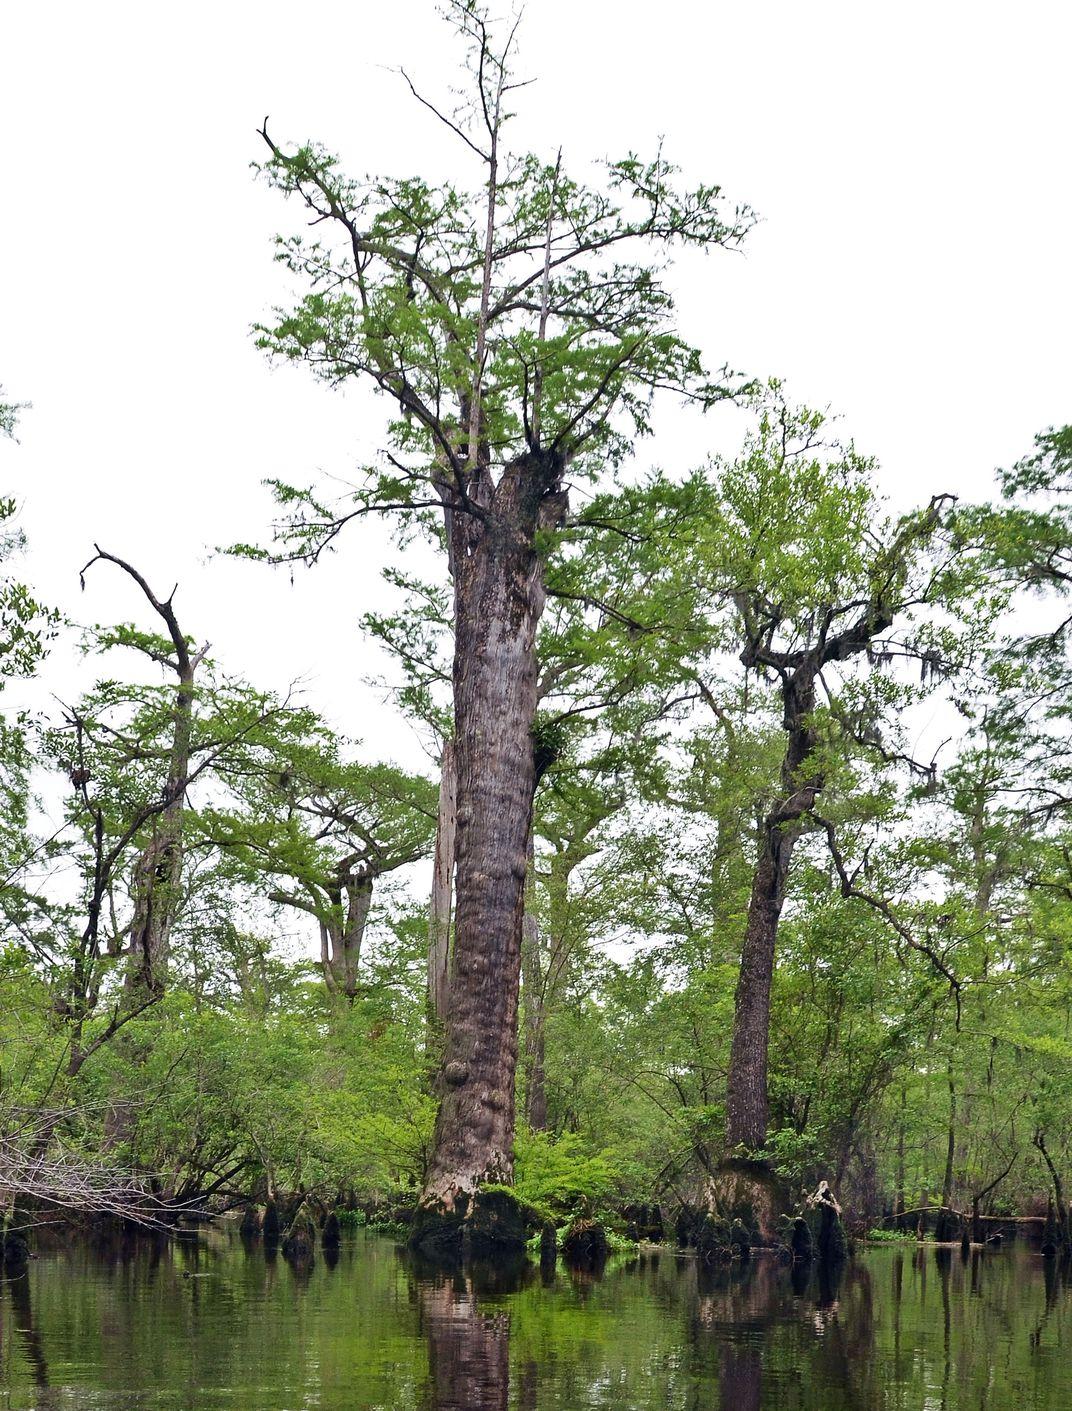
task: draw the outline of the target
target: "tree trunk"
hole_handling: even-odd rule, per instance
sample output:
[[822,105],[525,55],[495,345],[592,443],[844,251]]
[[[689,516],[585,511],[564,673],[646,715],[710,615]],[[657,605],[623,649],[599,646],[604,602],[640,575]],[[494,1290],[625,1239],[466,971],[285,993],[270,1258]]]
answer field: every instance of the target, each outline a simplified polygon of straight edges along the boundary
[[767,1075],[771,988],[773,975],[777,930],[784,899],[792,851],[799,836],[799,828],[790,824],[788,828],[769,818],[766,823],[750,899],[745,940],[735,998],[735,1013],[727,1091],[727,1148],[731,1152],[743,1147],[749,1154],[762,1148],[766,1139],[768,1118]]
[[195,663],[187,656],[179,662],[179,683],[175,698],[173,735],[164,797],[167,803],[154,822],[153,835],[134,866],[134,912],[131,929],[130,962],[125,981],[128,994],[147,997],[163,994],[170,955],[170,935],[178,909],[183,859],[182,832],[186,786],[190,762]]
[[1069,1211],[1065,1201],[1063,1182],[1060,1173],[1047,1148],[1044,1135],[1041,1130],[1037,1130],[1033,1138],[1033,1143],[1043,1157],[1053,1185],[1055,1207],[1061,1247],[1064,1252],[1072,1251],[1072,1226],[1070,1222]]
[[449,997],[450,932],[453,897],[453,879],[455,860],[456,809],[456,771],[454,742],[447,739],[442,748],[441,777],[433,869],[433,879],[429,910],[428,995],[430,1014],[436,1023],[443,1024],[447,1016]]
[[[322,952],[326,984],[333,993],[342,993],[351,1003],[357,995],[361,951],[373,895],[374,879],[370,874],[357,877],[349,876],[343,880],[341,890],[346,896],[345,914],[340,916],[341,924],[321,924],[322,938],[327,940],[330,949]],[[341,895],[338,911],[342,912]]]
[[[449,1215],[466,1211],[470,1197],[483,1182],[512,1182],[521,938],[527,856],[535,783],[532,730],[537,700],[536,630],[544,604],[541,565],[534,543],[545,497],[561,472],[561,463],[549,458],[526,457],[505,469],[486,517],[463,526],[453,557],[455,622],[454,692],[457,795],[455,938],[438,1117],[421,1207],[426,1214]],[[452,515],[454,529],[471,516]]]
[[896,1187],[894,1203],[894,1214],[896,1218],[896,1229],[903,1229],[906,1205],[905,1190],[905,1145],[907,1096],[906,1085],[902,1082],[900,1096],[900,1115],[898,1125],[896,1177]]
[[734,1026],[727,1089],[727,1149],[730,1155],[756,1152],[765,1145],[768,1121],[767,1074],[771,994],[779,920],[784,902],[793,850],[804,829],[801,820],[810,812],[825,781],[822,772],[807,773],[816,741],[810,720],[816,704],[815,680],[822,663],[816,656],[803,661],[793,672],[782,671],[783,728],[786,742],[780,781],[782,795],[765,819],[749,905],[746,932],[735,998]]
[[525,1102],[527,1126],[533,1131],[544,1131],[547,1126],[547,1105],[545,1071],[545,1022],[546,978],[541,965],[538,921],[530,910],[526,909],[523,925],[522,952],[522,967],[525,1007]]
[[947,1068],[947,1080],[949,1099],[949,1114],[947,1136],[947,1144],[942,1193],[942,1204],[944,1208],[939,1220],[939,1237],[945,1240],[950,1238],[953,1222],[950,1212],[953,1192],[953,1182],[956,1135],[957,1102],[951,1060]]

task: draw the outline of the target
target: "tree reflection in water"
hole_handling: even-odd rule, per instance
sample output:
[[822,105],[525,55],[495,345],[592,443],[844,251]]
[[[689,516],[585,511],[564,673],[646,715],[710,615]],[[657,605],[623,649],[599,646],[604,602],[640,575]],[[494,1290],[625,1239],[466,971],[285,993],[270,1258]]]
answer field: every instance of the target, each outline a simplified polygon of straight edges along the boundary
[[[790,1322],[798,1326],[804,1357],[822,1370],[823,1384],[871,1387],[874,1346],[871,1275],[856,1265],[823,1268],[818,1265],[790,1267],[759,1258],[741,1267],[681,1261],[671,1281],[690,1328],[697,1378],[717,1372],[721,1406],[733,1411],[758,1411],[763,1403],[764,1350],[774,1327]],[[405,1256],[429,1356],[427,1411],[508,1411],[536,1411],[541,1403],[542,1368],[529,1357],[517,1364],[511,1384],[511,1295],[542,1278],[538,1267],[524,1261],[507,1267],[476,1264],[445,1267]],[[595,1295],[603,1279],[598,1272],[570,1270],[557,1275],[569,1285],[577,1307]],[[658,1272],[648,1260],[632,1261],[608,1271],[606,1283],[650,1279]],[[553,1396],[562,1388],[544,1387]]]
[[[31,1298],[31,1286],[29,1269],[24,1268],[3,1278],[2,1283],[7,1289],[12,1305],[12,1327],[21,1344],[28,1364],[31,1368],[35,1385],[44,1393],[49,1387],[49,1374],[40,1334],[35,1322]],[[41,1398],[38,1404],[43,1407],[53,1404],[50,1398]]]
[[[526,1260],[491,1265],[443,1266],[410,1256],[411,1267],[418,1286],[421,1324],[429,1345],[429,1411],[507,1411],[510,1387],[510,1312],[501,1306],[502,1296],[519,1291],[537,1272]],[[533,1370],[527,1379],[531,1398],[535,1396],[536,1382]]]
[[1072,1303],[1065,1266],[1026,1250],[970,1252],[968,1260],[932,1246],[866,1250],[838,1273],[756,1257],[747,1265],[709,1266],[671,1252],[610,1262],[602,1275],[524,1264],[508,1269],[419,1266],[381,1237],[360,1235],[343,1243],[337,1269],[319,1256],[308,1277],[222,1236],[134,1248],[126,1241],[56,1244],[19,1276],[0,1277],[0,1407],[88,1411],[128,1411],[133,1405],[214,1407],[221,1411],[314,1404],[326,1411],[373,1405],[415,1411],[493,1408],[512,1411],[750,1411],[911,1411],[930,1405],[950,1411],[1050,1411],[1069,1405],[1068,1349],[1072,1344]]
[[801,1364],[810,1367],[809,1378],[824,1386],[856,1386],[861,1392],[860,1405],[873,1405],[875,1332],[870,1271],[856,1264],[825,1266],[816,1263],[787,1266],[761,1258],[745,1266],[697,1266],[693,1337],[698,1369],[706,1362],[704,1343],[717,1346],[720,1405],[728,1411],[758,1411],[763,1403],[764,1350],[776,1330],[795,1324]]

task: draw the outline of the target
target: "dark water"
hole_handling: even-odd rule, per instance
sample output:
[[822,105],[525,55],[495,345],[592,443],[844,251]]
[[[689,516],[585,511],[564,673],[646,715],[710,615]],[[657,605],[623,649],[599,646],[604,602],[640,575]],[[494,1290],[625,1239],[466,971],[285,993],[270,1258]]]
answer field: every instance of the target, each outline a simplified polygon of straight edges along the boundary
[[446,1273],[417,1266],[385,1239],[362,1234],[346,1245],[333,1268],[320,1256],[306,1275],[220,1234],[199,1245],[72,1247],[38,1258],[23,1277],[0,1279],[0,1408],[239,1408],[243,1411],[488,1408],[624,1408],[828,1411],[933,1411],[1027,1411],[1072,1409],[1072,1296],[1057,1271],[1027,1251],[961,1255],[914,1247],[870,1250],[849,1262],[836,1286],[758,1259],[744,1270],[708,1269],[670,1253],[611,1264],[600,1278],[559,1272],[546,1278],[533,1265],[511,1275],[477,1271]]

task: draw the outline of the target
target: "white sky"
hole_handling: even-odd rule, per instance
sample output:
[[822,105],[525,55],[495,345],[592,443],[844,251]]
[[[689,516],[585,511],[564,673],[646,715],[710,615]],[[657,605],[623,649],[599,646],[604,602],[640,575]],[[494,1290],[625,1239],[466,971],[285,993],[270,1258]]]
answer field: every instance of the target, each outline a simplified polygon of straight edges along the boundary
[[[258,482],[270,475],[303,482],[320,470],[344,476],[379,444],[377,405],[317,386],[300,370],[272,370],[253,346],[248,328],[282,293],[269,238],[293,217],[250,173],[265,113],[279,139],[319,138],[354,169],[435,174],[464,160],[388,69],[401,61],[432,96],[457,79],[451,40],[428,0],[396,0],[390,5],[187,0],[182,6],[7,0],[0,43],[0,132],[6,159],[0,222],[0,378],[9,395],[32,401],[16,446],[0,442],[0,492],[18,494],[31,549],[21,571],[44,597],[83,621],[146,618],[131,584],[101,565],[80,597],[77,574],[95,540],[135,562],[163,592],[178,580],[181,622],[229,669],[278,689],[304,677],[309,700],[376,753],[413,758],[406,730],[390,719],[362,678],[382,668],[353,628],[358,614],[383,602],[377,566],[390,553],[383,529],[350,536],[334,561],[291,584],[284,572],[205,557],[212,545],[266,536],[271,504]],[[941,490],[985,496],[993,467],[1017,458],[1042,426],[1072,419],[1072,196],[1067,65],[1072,46],[1072,7],[1064,3],[897,3],[531,0],[523,26],[520,69],[539,81],[524,92],[512,142],[552,153],[561,144],[575,173],[590,158],[651,151],[659,135],[691,180],[715,180],[763,215],[742,256],[719,254],[681,266],[677,282],[684,326],[714,363],[785,378],[793,396],[838,409],[861,448],[880,457],[884,485],[899,504]],[[738,428],[727,411],[697,426],[667,407],[643,458],[682,469]],[[51,666],[50,688],[71,695],[74,669],[62,652]]]

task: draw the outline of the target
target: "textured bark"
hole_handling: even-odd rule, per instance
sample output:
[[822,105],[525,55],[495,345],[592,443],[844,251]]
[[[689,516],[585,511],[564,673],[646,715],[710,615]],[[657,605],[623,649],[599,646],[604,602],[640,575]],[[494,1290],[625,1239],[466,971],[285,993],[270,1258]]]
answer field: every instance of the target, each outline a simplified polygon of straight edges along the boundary
[[342,872],[334,890],[332,914],[320,921],[322,966],[327,986],[332,993],[342,993],[350,1002],[357,996],[361,952],[373,895],[374,877],[364,871],[357,874]]
[[802,818],[811,810],[824,782],[822,774],[801,777],[816,743],[810,721],[815,705],[815,683],[819,662],[809,661],[782,679],[783,721],[787,744],[781,770],[782,795],[763,821],[735,999],[735,1013],[727,1091],[727,1146],[729,1150],[759,1151],[766,1139],[768,1120],[767,1075],[771,988],[775,963],[777,932],[786,892],[793,850],[803,831]]
[[476,485],[487,503],[483,516],[452,514],[455,625],[454,692],[457,776],[456,911],[449,1009],[435,1138],[421,1203],[426,1211],[453,1213],[458,1196],[471,1194],[483,1181],[512,1181],[521,935],[535,776],[532,730],[537,699],[535,637],[544,602],[541,563],[535,547],[536,528],[561,516],[564,505],[556,489],[564,466],[558,457],[529,455],[507,467],[495,488],[488,477]]
[[768,1119],[767,1074],[771,986],[775,962],[777,934],[794,846],[812,820],[816,801],[825,784],[825,774],[814,762],[819,741],[813,725],[817,682],[824,667],[868,651],[875,636],[891,627],[894,615],[878,595],[849,627],[831,636],[829,629],[836,615],[830,610],[815,645],[803,651],[776,651],[758,634],[753,606],[742,598],[738,604],[748,640],[741,658],[747,667],[774,670],[780,681],[785,749],[781,767],[780,796],[762,822],[737,991],[727,1095],[727,1146],[730,1152],[760,1150],[766,1139]]
[[735,1016],[727,1093],[727,1146],[731,1151],[741,1146],[751,1152],[760,1149],[765,1143],[768,1119],[767,1079],[770,997],[775,958],[777,931],[785,894],[791,856],[799,831],[782,832],[777,825],[768,825],[762,841],[751,894],[746,931],[735,998]]
[[441,763],[441,777],[433,871],[433,881],[429,909],[428,992],[430,1013],[439,1024],[444,1023],[448,1011],[449,988],[450,933],[453,898],[453,880],[455,860],[456,818],[456,772],[454,743],[448,740],[444,742]]

